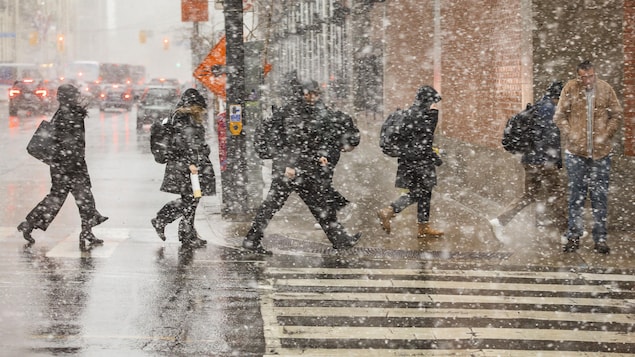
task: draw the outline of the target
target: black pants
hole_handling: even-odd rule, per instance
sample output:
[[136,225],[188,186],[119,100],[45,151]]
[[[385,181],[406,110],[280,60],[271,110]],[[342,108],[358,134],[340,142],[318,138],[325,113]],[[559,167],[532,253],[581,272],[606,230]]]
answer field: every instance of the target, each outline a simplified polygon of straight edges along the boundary
[[336,248],[349,241],[350,237],[345,231],[343,227],[337,220],[337,211],[335,205],[328,205],[328,198],[332,195],[331,188],[318,180],[298,178],[292,181],[281,175],[276,175],[273,179],[269,190],[267,196],[256,213],[254,220],[246,238],[253,241],[258,242],[262,239],[263,233],[276,212],[281,209],[291,193],[295,191],[307,206],[312,214],[318,222],[332,244]]
[[29,213],[26,218],[26,221],[35,228],[45,231],[58,214],[68,195],[72,194],[78,207],[83,231],[91,229],[90,220],[99,214],[96,209],[95,202],[91,189],[90,177],[86,174],[82,172],[74,173],[65,173],[54,166],[50,166],[51,182],[51,188],[49,193]]
[[186,194],[182,194],[180,198],[167,203],[161,208],[157,214],[157,219],[159,220],[160,224],[164,226],[182,217],[178,230],[179,240],[188,239],[196,236],[196,230],[194,229],[195,213],[200,199],[195,197],[190,193]]
[[429,222],[430,206],[432,190],[430,189],[419,188],[419,189],[409,191],[405,194],[401,196],[391,204],[395,213],[399,213],[408,206],[416,202],[417,204],[417,219],[418,223],[425,223]]

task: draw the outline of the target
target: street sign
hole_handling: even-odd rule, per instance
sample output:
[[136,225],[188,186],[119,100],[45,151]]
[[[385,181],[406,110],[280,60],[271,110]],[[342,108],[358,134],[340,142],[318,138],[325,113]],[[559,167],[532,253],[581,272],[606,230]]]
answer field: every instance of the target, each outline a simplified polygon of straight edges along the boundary
[[231,104],[230,106],[229,129],[230,133],[235,136],[240,134],[242,130],[242,109],[241,105],[237,104]]
[[182,22],[205,22],[209,21],[208,0],[181,0],[181,12]]
[[226,61],[226,40],[224,35],[219,42],[215,45],[205,58],[193,72],[193,76],[214,94],[222,98],[226,97],[225,89],[226,81],[225,67]]

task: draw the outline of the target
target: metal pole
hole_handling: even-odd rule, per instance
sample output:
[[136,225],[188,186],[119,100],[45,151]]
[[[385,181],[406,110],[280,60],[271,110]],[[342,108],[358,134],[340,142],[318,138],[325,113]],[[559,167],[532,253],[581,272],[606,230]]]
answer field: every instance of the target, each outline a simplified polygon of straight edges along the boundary
[[242,0],[223,0],[224,10],[226,41],[226,65],[227,81],[226,86],[227,138],[227,168],[221,175],[223,200],[222,205],[222,214],[227,218],[246,219],[245,215],[248,211],[247,202],[247,167],[245,154],[246,140],[244,130],[236,133],[236,129],[230,132],[232,107],[239,106],[240,113],[244,113],[244,100],[245,96],[244,69],[243,22],[243,7]]

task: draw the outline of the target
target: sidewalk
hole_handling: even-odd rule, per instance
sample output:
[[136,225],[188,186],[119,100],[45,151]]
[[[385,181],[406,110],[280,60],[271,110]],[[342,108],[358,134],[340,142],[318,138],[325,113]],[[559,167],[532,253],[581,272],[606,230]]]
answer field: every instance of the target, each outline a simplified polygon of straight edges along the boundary
[[[609,235],[610,255],[604,255],[593,252],[593,242],[590,236],[581,242],[581,247],[577,253],[562,253],[561,233],[550,228],[535,228],[534,205],[527,207],[505,227],[500,242],[493,234],[488,221],[504,208],[500,205],[471,192],[460,184],[460,180],[449,175],[442,165],[438,170],[438,184],[433,193],[432,202],[431,225],[446,232],[442,238],[416,239],[416,205],[412,205],[394,218],[390,236],[381,230],[376,214],[377,209],[384,207],[399,196],[400,190],[393,187],[397,160],[383,155],[377,144],[378,122],[359,122],[362,135],[361,145],[352,152],[343,154],[337,168],[334,181],[336,188],[355,205],[349,220],[342,222],[349,232],[362,232],[363,236],[357,246],[345,254],[355,254],[383,259],[446,260],[450,261],[481,260],[490,264],[500,264],[513,266],[576,267],[604,269],[635,269],[635,239],[628,233],[610,231]],[[304,205],[294,193],[274,218],[265,232],[264,245],[277,254],[343,254],[332,250],[323,232],[314,228],[315,221]],[[225,222],[220,215],[220,199],[216,197],[202,203],[205,214],[199,214],[200,219],[207,218],[214,243],[229,246],[239,247],[243,237],[249,228],[251,217],[246,217],[245,222]],[[590,231],[590,221],[586,229]],[[266,178],[265,187],[269,184]]]

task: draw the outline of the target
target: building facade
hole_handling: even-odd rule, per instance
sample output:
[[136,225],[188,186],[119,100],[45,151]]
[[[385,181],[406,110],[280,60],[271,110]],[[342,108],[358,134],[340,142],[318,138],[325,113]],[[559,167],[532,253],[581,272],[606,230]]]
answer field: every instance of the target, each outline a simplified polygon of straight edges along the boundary
[[324,88],[328,99],[355,113],[359,120],[371,112],[383,119],[390,111],[410,105],[418,86],[432,84],[444,96],[437,136],[447,155],[447,164],[444,174],[463,181],[463,187],[502,204],[510,201],[522,191],[522,169],[517,160],[503,150],[500,141],[507,118],[541,97],[550,82],[556,79],[564,81],[575,78],[575,68],[582,60],[589,59],[595,63],[597,73],[614,87],[625,109],[624,129],[616,142],[611,188],[610,217],[612,228],[633,230],[629,223],[635,216],[635,193],[632,187],[635,176],[635,141],[633,137],[635,94],[635,1],[619,0],[591,0],[557,3],[545,0],[427,0],[388,0],[379,2],[371,0],[286,0],[274,5],[269,45],[273,50],[272,62],[278,71],[270,80],[290,70],[297,70],[300,77],[317,79]]

